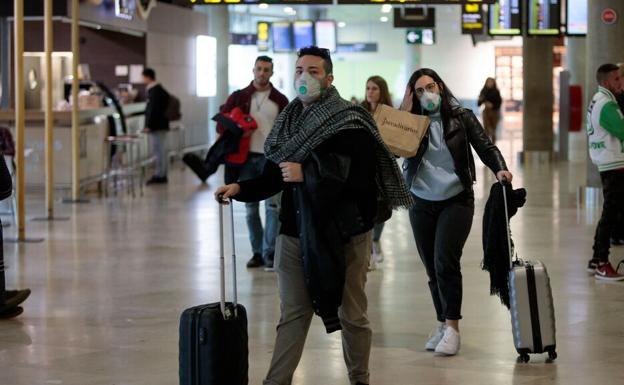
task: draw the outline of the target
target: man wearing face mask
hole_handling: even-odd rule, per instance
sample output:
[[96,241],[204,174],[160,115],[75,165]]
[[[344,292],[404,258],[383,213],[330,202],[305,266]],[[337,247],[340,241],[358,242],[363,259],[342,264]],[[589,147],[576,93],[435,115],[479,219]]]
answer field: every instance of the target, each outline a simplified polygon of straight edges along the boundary
[[[227,113],[238,107],[246,114],[252,115],[257,124],[258,128],[254,130],[250,139],[249,153],[243,166],[230,164],[225,164],[225,184],[233,183],[239,180],[253,179],[261,174],[265,163],[264,148],[264,143],[278,114],[283,110],[288,103],[288,99],[271,84],[270,79],[273,74],[273,60],[267,56],[259,56],[255,62],[253,71],[254,79],[247,88],[234,92],[220,109],[220,113]],[[247,264],[248,269],[264,266],[268,269],[273,269],[275,244],[279,226],[279,195],[267,197],[264,203],[266,216],[265,227],[262,226],[259,209],[259,202],[246,202],[246,218],[253,255]],[[217,131],[222,134],[223,128],[217,124]]]
[[302,354],[307,333],[314,313],[321,317],[328,333],[342,330],[343,351],[351,384],[369,385],[368,365],[371,345],[371,332],[367,316],[367,299],[364,291],[370,251],[371,230],[375,221],[378,195],[394,207],[409,207],[413,203],[393,157],[383,142],[370,115],[361,107],[344,100],[333,86],[332,64],[329,51],[314,46],[299,50],[294,85],[297,96],[279,116],[265,145],[267,160],[262,176],[257,179],[224,186],[216,191],[218,201],[230,198],[245,202],[261,200],[282,190],[281,233],[277,240],[275,266],[277,272],[281,304],[281,312],[273,358],[264,385],[289,385]]

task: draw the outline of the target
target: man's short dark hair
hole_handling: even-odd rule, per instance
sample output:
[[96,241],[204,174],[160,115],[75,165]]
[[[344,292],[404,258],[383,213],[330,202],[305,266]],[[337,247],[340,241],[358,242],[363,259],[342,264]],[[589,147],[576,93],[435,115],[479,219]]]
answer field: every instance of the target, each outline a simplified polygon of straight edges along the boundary
[[156,75],[154,70],[150,68],[146,68],[142,71],[142,75],[149,78],[153,80],[156,80]]
[[320,48],[316,46],[309,46],[300,49],[297,53],[298,58],[300,58],[307,55],[321,57],[324,61],[324,67],[326,74],[333,74],[333,65],[329,49],[324,48]]
[[257,64],[259,61],[262,62],[270,63],[271,64],[271,68],[272,70],[274,66],[273,61],[274,60],[270,57],[265,55],[261,55],[256,58],[255,64]]
[[607,78],[610,73],[614,71],[619,71],[619,67],[615,64],[611,63],[607,63],[600,66],[597,71],[596,75],[596,79],[599,84],[603,83]]

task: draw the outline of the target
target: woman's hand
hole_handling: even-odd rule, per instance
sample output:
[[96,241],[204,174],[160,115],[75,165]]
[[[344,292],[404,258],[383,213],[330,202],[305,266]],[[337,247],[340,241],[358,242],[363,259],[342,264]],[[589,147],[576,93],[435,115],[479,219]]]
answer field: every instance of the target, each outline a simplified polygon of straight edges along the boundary
[[513,178],[513,176],[510,171],[502,170],[496,174],[497,180],[503,183],[511,183]]
[[236,184],[231,184],[219,187],[215,193],[215,198],[219,203],[224,204],[229,204],[229,199],[239,194],[241,189],[240,190],[240,185],[235,183]]
[[399,109],[403,111],[406,111],[411,112],[413,105],[413,94],[411,86],[409,84],[406,88],[402,103],[401,104]]
[[279,164],[282,173],[283,181],[289,183],[299,183],[304,181],[304,178],[301,164],[292,162],[283,162]]

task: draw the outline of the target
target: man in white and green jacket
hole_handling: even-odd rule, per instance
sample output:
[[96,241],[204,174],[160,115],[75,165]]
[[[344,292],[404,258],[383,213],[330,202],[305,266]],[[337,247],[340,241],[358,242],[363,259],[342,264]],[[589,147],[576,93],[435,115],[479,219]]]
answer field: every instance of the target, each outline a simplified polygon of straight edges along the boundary
[[588,108],[587,127],[589,150],[592,161],[599,169],[603,186],[604,202],[602,215],[597,227],[594,242],[592,259],[588,262],[588,272],[594,275],[596,279],[612,281],[624,281],[624,275],[619,274],[609,261],[610,238],[613,228],[617,225],[619,213],[624,213],[624,115],[617,103],[615,95],[622,93],[621,79],[618,66],[614,64],[604,64],[598,69],[596,77],[599,87]]

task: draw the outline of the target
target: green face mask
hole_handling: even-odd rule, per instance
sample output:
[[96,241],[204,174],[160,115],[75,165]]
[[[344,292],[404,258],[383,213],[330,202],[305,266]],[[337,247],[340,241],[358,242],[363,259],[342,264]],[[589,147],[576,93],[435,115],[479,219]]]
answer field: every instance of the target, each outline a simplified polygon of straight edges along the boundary
[[430,112],[434,112],[438,110],[441,102],[441,97],[439,94],[425,91],[421,97],[420,96],[420,101],[422,108]]

